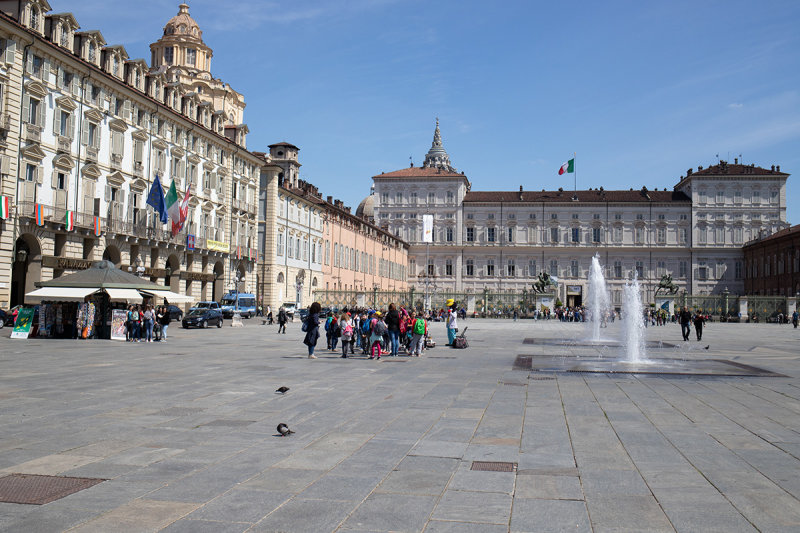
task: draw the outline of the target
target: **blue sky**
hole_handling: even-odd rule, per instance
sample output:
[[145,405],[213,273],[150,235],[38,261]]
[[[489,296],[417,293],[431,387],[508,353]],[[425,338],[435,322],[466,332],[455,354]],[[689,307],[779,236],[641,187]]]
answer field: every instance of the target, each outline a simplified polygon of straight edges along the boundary
[[[297,0],[293,2],[190,0],[190,12],[204,32],[204,40],[214,51],[211,72],[245,95],[249,149],[262,151],[273,142],[288,141],[300,146],[301,176],[354,208],[369,191],[372,175],[409,166],[409,156],[419,165],[430,146],[436,116],[440,118],[443,141],[455,167],[465,172],[476,190],[534,190],[573,187],[573,181],[556,176],[559,165],[577,152],[578,188],[671,188],[688,169],[735,157],[768,168],[775,163],[791,174],[787,187],[788,221],[800,223],[800,218],[800,80],[800,1],[543,2],[511,1],[494,4],[474,1],[368,0]],[[150,59],[149,44],[160,37],[164,23],[177,12],[178,1],[146,0],[49,0],[54,12],[72,11],[83,29],[100,29],[109,44],[123,44],[131,57]]]

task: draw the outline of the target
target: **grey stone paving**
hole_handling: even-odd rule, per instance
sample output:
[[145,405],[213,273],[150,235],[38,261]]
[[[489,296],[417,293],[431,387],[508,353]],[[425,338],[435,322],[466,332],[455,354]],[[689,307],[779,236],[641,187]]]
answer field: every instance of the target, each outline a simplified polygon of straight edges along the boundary
[[[422,357],[367,361],[320,350],[319,360],[306,360],[299,323],[290,324],[288,335],[276,335],[276,328],[245,320],[245,327],[171,332],[169,344],[133,344],[105,341],[9,340],[9,329],[0,331],[0,474],[23,473],[107,478],[106,482],[40,507],[0,503],[0,531],[334,532],[377,532],[710,531],[799,531],[800,519],[800,330],[774,325],[708,324],[702,342],[681,342],[679,325],[647,329],[649,340],[675,344],[673,348],[653,349],[654,356],[694,360],[720,358],[781,373],[787,377],[725,377],[527,372],[512,369],[517,355],[549,355],[577,361],[581,357],[612,356],[617,348],[522,343],[527,338],[578,339],[586,333],[580,324],[467,320],[472,347],[458,351],[439,346]],[[517,462],[516,472],[471,471],[472,461]],[[298,432],[287,439],[275,435],[280,421]],[[432,328],[440,345],[446,337],[442,323]],[[273,393],[281,384],[292,388],[286,396]]]

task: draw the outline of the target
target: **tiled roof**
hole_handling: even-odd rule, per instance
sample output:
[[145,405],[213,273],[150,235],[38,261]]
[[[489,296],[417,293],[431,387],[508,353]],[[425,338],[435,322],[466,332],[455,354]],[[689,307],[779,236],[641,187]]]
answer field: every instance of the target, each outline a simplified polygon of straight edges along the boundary
[[465,179],[467,178],[463,173],[445,171],[437,168],[413,167],[409,167],[400,170],[384,173],[374,176],[374,178],[400,178],[443,177],[455,177]]
[[[578,202],[590,203],[595,202],[646,202],[651,201],[659,203],[675,202],[690,203],[691,199],[684,193],[676,191],[608,190],[603,191],[597,190],[578,190],[577,194]],[[477,203],[510,202],[526,203],[531,202],[571,202],[575,192],[566,190],[560,191],[482,191],[468,192],[463,199],[465,203],[473,202]]]
[[796,233],[800,233],[800,224],[786,228],[768,236],[752,241],[745,246],[745,248],[750,245],[758,243],[759,244],[782,238],[790,235]]
[[723,161],[718,164],[711,166],[702,170],[698,170],[692,173],[691,176],[730,175],[765,175],[788,176],[788,174],[780,171],[779,167],[768,169],[751,165],[735,164],[731,164]]
[[268,146],[269,148],[276,147],[280,146],[293,148],[297,150],[299,150],[300,149],[296,146],[290,143],[286,142],[281,142],[269,145]]

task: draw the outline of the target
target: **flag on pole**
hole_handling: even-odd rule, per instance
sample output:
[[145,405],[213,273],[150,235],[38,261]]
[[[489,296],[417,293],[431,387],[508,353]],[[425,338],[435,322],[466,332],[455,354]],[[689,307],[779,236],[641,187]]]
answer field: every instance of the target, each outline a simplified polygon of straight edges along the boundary
[[560,168],[558,172],[559,175],[562,175],[566,173],[574,173],[574,158],[563,164]]
[[427,214],[422,216],[423,220],[423,242],[428,243],[433,242],[433,215]]
[[69,210],[66,212],[65,221],[65,227],[66,231],[73,231],[74,229],[74,215],[75,215],[74,211]]
[[36,203],[35,206],[35,212],[34,210],[35,217],[35,221],[36,225],[41,226],[45,225],[44,224],[43,211],[43,207],[41,203]]
[[5,219],[3,220],[10,218],[10,197],[5,195],[0,197],[0,218]]
[[102,233],[101,220],[99,216],[94,216],[93,222],[94,234],[96,236],[100,236]]
[[188,214],[188,203],[190,196],[191,184],[185,194],[184,198],[179,206],[179,218],[177,224],[173,219],[172,226],[172,235],[174,236],[182,230],[186,219]]
[[180,217],[180,205],[174,178],[165,198],[166,207],[170,220],[171,218],[174,223],[179,221]]
[[167,206],[166,206],[164,193],[158,174],[156,174],[147,199],[146,203],[154,208],[155,211],[159,214],[159,218],[162,224],[166,224],[168,220]]

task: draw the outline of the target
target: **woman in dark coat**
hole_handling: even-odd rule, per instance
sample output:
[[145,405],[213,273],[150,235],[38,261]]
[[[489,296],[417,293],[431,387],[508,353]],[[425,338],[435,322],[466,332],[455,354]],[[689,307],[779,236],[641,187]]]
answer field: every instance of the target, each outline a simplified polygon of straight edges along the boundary
[[307,329],[305,337],[303,341],[308,347],[308,359],[316,359],[314,352],[315,347],[320,336],[319,331],[319,314],[321,310],[321,304],[318,302],[313,302],[309,308],[309,312],[306,319]]
[[385,317],[385,322],[387,326],[388,334],[390,341],[390,356],[398,356],[400,328],[400,316],[393,302],[389,304],[389,309]]

